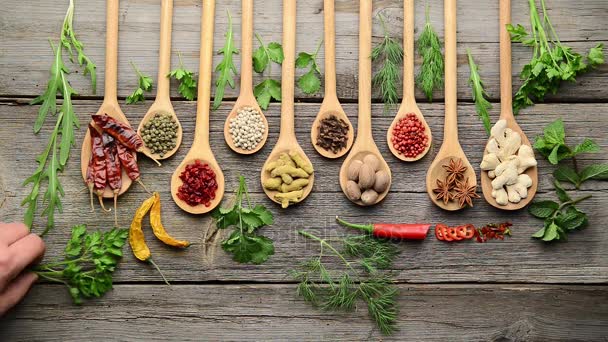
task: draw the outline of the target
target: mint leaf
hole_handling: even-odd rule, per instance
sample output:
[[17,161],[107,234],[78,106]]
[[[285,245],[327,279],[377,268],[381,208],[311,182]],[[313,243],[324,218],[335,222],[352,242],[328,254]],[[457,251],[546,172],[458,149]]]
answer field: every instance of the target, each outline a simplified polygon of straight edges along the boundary
[[580,172],[581,181],[585,181],[589,179],[594,179],[603,180],[608,179],[608,164],[595,164],[587,167]]
[[596,144],[593,140],[586,138],[585,138],[583,142],[575,147],[573,151],[574,155],[582,153],[598,152],[600,149],[599,145]]
[[551,241],[557,239],[559,239],[558,233],[558,229],[559,227],[554,223],[556,222],[551,222],[551,223],[546,229],[544,236],[542,240],[546,242]]
[[578,188],[579,187],[582,180],[581,179],[574,169],[571,168],[566,166],[560,166],[554,171],[553,176],[558,180],[564,182],[569,182],[573,184]]
[[554,184],[557,196],[561,202],[566,202],[571,201],[571,198],[567,193],[558,180],[554,180]]
[[558,145],[565,145],[565,131],[562,119],[558,119],[544,128],[544,137],[547,142],[551,144]]
[[532,215],[538,218],[547,218],[554,214],[555,211],[559,209],[559,204],[556,202],[548,200],[543,201],[536,201],[531,204],[528,208],[528,212]]

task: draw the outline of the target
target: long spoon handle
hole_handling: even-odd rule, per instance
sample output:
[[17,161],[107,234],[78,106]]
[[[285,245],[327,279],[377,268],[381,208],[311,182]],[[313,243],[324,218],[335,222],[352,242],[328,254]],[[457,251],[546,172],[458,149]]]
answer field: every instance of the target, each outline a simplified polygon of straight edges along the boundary
[[209,148],[209,125],[210,103],[210,94],[212,74],[212,62],[213,46],[214,28],[215,0],[203,0],[202,10],[201,31],[200,51],[199,76],[196,126],[195,131],[194,145],[200,148]]
[[403,98],[412,100],[415,98],[414,89],[414,27],[415,23],[414,6],[414,0],[403,0],[404,10],[404,24],[403,33],[404,55],[403,93]]
[[173,4],[173,0],[161,0],[161,13],[160,36],[159,63],[158,78],[157,99],[162,99],[169,102],[170,96],[170,82],[168,76],[170,71],[171,53],[171,38],[172,24]]
[[335,7],[334,0],[324,0],[324,34],[325,56],[325,98],[331,97],[333,98],[337,97],[336,86],[335,39]]
[[511,0],[500,0],[500,25],[499,29],[500,35],[500,81],[501,103],[501,118],[513,117],[512,102],[512,65],[511,42],[510,34],[505,27],[511,22]]
[[296,29],[296,0],[283,0],[283,39],[284,61],[282,64],[282,97],[280,131],[280,135],[279,139],[295,137],[294,118],[294,88]]
[[444,144],[449,143],[458,143],[457,103],[457,40],[456,36],[457,28],[457,12],[456,0],[445,0],[444,6],[445,36],[445,113],[444,136]]
[[253,29],[253,9],[254,5],[253,0],[242,0],[242,23],[241,34],[242,38],[241,49],[241,82],[240,89],[241,93],[252,94],[253,90],[252,85],[252,51]]
[[109,103],[118,103],[117,96],[117,71],[118,49],[118,28],[119,6],[119,0],[108,0],[106,3],[106,45],[105,68],[105,79],[104,102]]
[[360,0],[360,9],[359,56],[359,80],[358,121],[357,140],[367,143],[373,140],[371,130],[371,76],[372,72],[371,59],[372,15],[372,0]]

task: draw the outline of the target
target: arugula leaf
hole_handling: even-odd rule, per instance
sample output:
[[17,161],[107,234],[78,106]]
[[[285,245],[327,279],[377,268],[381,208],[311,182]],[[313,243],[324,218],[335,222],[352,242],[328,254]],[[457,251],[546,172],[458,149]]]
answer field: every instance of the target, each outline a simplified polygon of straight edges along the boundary
[[323,40],[321,40],[318,45],[314,53],[300,52],[297,57],[295,63],[296,67],[301,69],[305,68],[309,68],[309,70],[297,80],[298,87],[306,94],[314,94],[318,92],[321,87],[321,81],[319,76],[321,75],[320,69],[316,61],[316,58],[319,52]]
[[[216,222],[216,226],[220,229],[225,229],[231,227],[235,228],[228,238],[222,242],[222,248],[227,252],[232,254],[234,260],[240,263],[247,263],[260,264],[266,261],[274,252],[273,240],[264,236],[257,234],[257,230],[265,226],[273,224],[273,216],[271,212],[263,206],[259,205],[252,207],[250,203],[245,180],[243,176],[239,176],[239,186],[236,191],[236,197],[235,204],[231,207],[226,208],[222,207],[216,209],[211,213]],[[243,207],[243,198],[245,198],[247,204]]]
[[196,78],[193,72],[185,68],[181,57],[181,53],[178,51],[179,67],[171,72],[166,76],[174,78],[180,82],[178,88],[178,92],[185,98],[190,101],[194,100],[197,95],[197,83]]
[[148,75],[143,74],[136,66],[132,60],[130,63],[136,73],[138,80],[138,88],[130,95],[126,99],[126,104],[134,104],[140,102],[145,102],[144,91],[148,92],[152,90],[152,86],[153,82],[152,78]]
[[403,60],[403,49],[399,43],[390,35],[383,16],[379,13],[378,17],[381,23],[383,30],[383,38],[381,42],[372,49],[371,57],[372,61],[380,63],[380,68],[372,78],[372,83],[374,87],[379,88],[384,104],[384,111],[386,112],[399,101],[397,87],[400,80],[400,72],[399,67]]
[[254,87],[254,94],[261,108],[265,110],[267,109],[271,100],[272,99],[281,102],[281,84],[279,81],[272,79],[266,79],[259,84]]
[[228,30],[225,35],[226,39],[224,47],[217,53],[223,55],[223,59],[221,61],[216,67],[215,71],[219,73],[216,83],[216,89],[213,104],[213,110],[217,109],[221,104],[224,95],[225,89],[227,85],[234,89],[235,87],[235,82],[234,78],[237,74],[237,70],[233,60],[233,55],[239,53],[238,49],[234,46],[233,34],[232,19],[229,11],[227,9],[228,21]]
[[529,63],[524,66],[519,76],[524,81],[515,95],[513,103],[514,112],[518,113],[522,108],[532,105],[537,101],[542,102],[547,94],[556,94],[563,81],[575,82],[577,77],[596,68],[604,62],[603,44],[599,44],[589,50],[587,55],[583,56],[562,44],[550,20],[546,7],[545,0],[540,0],[542,15],[542,20],[537,7],[537,2],[529,0],[531,28],[533,34],[529,34],[524,27],[520,25],[514,26],[510,24],[506,26],[511,35],[512,40],[533,48],[533,54]]
[[426,22],[424,28],[417,41],[417,49],[418,53],[422,58],[422,63],[418,74],[415,79],[417,87],[423,91],[429,101],[432,102],[433,98],[433,91],[442,89],[444,84],[444,58],[442,52],[442,44],[439,37],[431,24],[429,15],[430,7],[427,3],[426,10]]
[[122,249],[128,239],[128,230],[115,228],[104,233],[99,231],[88,233],[85,225],[78,225],[73,227],[71,237],[65,249],[65,256],[63,260],[36,266],[33,270],[40,278],[53,282],[66,284],[75,304],[81,304],[83,300],[95,297],[100,297],[112,288],[112,276],[122,256]]
[[472,90],[472,95],[477,113],[482,122],[487,133],[490,135],[491,125],[489,110],[493,108],[491,104],[486,98],[488,95],[484,87],[483,81],[481,80],[478,67],[475,63],[471,54],[470,49],[467,49],[468,61],[470,69],[470,73],[469,84]]

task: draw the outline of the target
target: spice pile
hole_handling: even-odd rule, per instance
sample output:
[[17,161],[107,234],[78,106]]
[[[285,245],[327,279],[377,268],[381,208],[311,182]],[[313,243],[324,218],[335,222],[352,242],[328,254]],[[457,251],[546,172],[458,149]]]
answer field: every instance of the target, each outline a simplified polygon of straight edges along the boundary
[[438,178],[436,181],[437,187],[433,191],[436,195],[436,201],[442,201],[446,204],[451,201],[458,201],[459,208],[463,208],[467,205],[473,207],[472,199],[481,197],[476,192],[477,184],[469,185],[468,178],[464,178],[467,167],[463,166],[462,159],[458,158],[455,160],[451,158],[449,164],[444,164],[443,167],[446,171],[447,175],[443,181]]
[[117,225],[116,203],[118,194],[122,186],[122,169],[124,168],[127,174],[130,179],[139,183],[147,190],[141,181],[140,176],[140,172],[134,155],[136,151],[140,150],[143,145],[142,140],[132,128],[126,124],[119,122],[106,114],[92,116],[94,123],[102,130],[101,134],[93,125],[89,124],[89,129],[91,140],[92,151],[86,174],[86,183],[89,189],[91,197],[91,210],[93,210],[92,203],[92,194],[94,190],[98,197],[100,204],[105,211],[110,211],[105,209],[102,198],[106,187],[110,188],[114,195],[115,219],[115,224]]
[[178,125],[174,117],[169,114],[164,114],[156,113],[149,121],[145,123],[141,131],[141,135],[145,146],[149,148],[152,154],[157,154],[162,158],[168,152],[174,149],[177,141]]
[[497,224],[489,224],[481,228],[477,228],[472,224],[466,224],[449,228],[446,224],[437,224],[435,227],[435,235],[438,240],[449,242],[468,240],[475,238],[477,242],[482,243],[492,239],[503,240],[505,236],[510,236],[512,223],[508,222]]
[[200,160],[196,160],[194,163],[188,164],[179,176],[183,183],[178,189],[177,197],[191,206],[196,206],[202,204],[208,207],[215,198],[215,195],[218,188],[218,185],[216,181],[216,175],[214,171],[207,163],[203,164]]
[[261,141],[266,129],[265,124],[259,111],[252,107],[245,107],[238,109],[236,116],[230,119],[230,127],[229,131],[236,147],[246,150],[252,150],[256,148]]
[[330,151],[336,154],[347,147],[349,129],[349,125],[343,120],[338,118],[333,114],[328,117],[322,119],[319,124],[316,145],[327,151]]
[[537,165],[533,150],[530,146],[521,143],[521,135],[507,127],[507,120],[499,120],[491,130],[491,138],[488,142],[486,149],[487,153],[484,157],[480,165],[481,170],[486,171],[488,175],[492,179],[492,197],[496,199],[496,203],[500,205],[505,205],[509,203],[519,203],[522,199],[527,198],[528,188],[532,186],[532,179],[524,172],[529,168]]
[[403,155],[408,158],[414,158],[423,153],[428,145],[428,136],[425,132],[425,126],[414,113],[408,113],[405,117],[401,118],[393,128],[391,142],[393,144],[393,148]]
[[386,169],[384,170],[381,162],[374,154],[367,154],[362,160],[356,159],[352,160],[348,167],[347,176],[348,180],[346,186],[346,194],[348,199],[354,202],[359,200],[365,205],[372,205],[376,203],[380,194],[388,189],[390,182],[390,176]]
[[277,160],[270,162],[266,165],[265,172],[270,173],[270,177],[263,181],[263,187],[267,190],[275,190],[279,192],[274,195],[275,200],[280,201],[283,208],[287,208],[290,203],[298,203],[302,198],[304,194],[303,188],[309,185],[311,176],[314,172],[313,166],[296,151],[290,151],[289,154],[284,152],[280,154]]

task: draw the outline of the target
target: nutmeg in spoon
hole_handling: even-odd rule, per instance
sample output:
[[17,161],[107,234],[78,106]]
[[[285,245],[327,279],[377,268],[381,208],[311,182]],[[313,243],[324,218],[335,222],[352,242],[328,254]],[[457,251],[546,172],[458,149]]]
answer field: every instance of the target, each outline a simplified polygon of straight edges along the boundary
[[[339,102],[336,90],[335,42],[335,11],[334,0],[324,0],[324,33],[325,55],[325,95],[320,110],[313,123],[311,131],[311,142],[318,153],[327,158],[339,158],[349,151],[354,141],[354,131],[351,123]],[[339,120],[342,120],[349,127],[346,136],[345,146],[336,152],[323,148],[317,144],[321,123],[325,119],[333,115]]]
[[170,81],[167,75],[170,71],[171,51],[171,38],[172,24],[173,0],[161,0],[161,6],[160,43],[159,58],[158,83],[157,94],[156,99],[140,123],[137,132],[141,136],[144,128],[147,123],[158,114],[163,115],[169,115],[177,123],[177,127],[174,147],[161,155],[157,152],[153,153],[145,142],[142,152],[151,158],[159,160],[166,159],[175,154],[181,144],[182,138],[182,128],[170,100]]
[[[128,120],[120,108],[117,98],[117,78],[118,28],[119,0],[107,0],[106,5],[106,45],[105,68],[104,100],[97,113],[100,115],[106,114],[124,123],[128,124]],[[87,170],[92,153],[91,136],[87,129],[83,142],[81,150],[81,170],[83,178],[86,183]],[[133,182],[123,168],[122,175],[122,185],[118,193],[120,195],[127,191]],[[106,187],[102,196],[105,198],[113,198],[115,194],[109,187]],[[96,127],[93,121],[90,122]]]
[[[402,102],[397,114],[387,132],[387,142],[390,150],[394,156],[403,161],[411,162],[419,160],[427,154],[430,148],[432,141],[431,130],[416,103],[414,87],[414,0],[404,0],[404,30],[403,34],[404,54],[404,68],[403,91],[403,97]],[[414,115],[420,123],[423,130],[423,134],[426,138],[425,145],[421,146],[414,156],[407,156],[401,151],[397,149],[393,140],[395,128],[410,113]]]
[[[339,176],[341,188],[344,193],[353,203],[363,206],[374,205],[383,200],[389,192],[392,178],[390,168],[380,153],[373,139],[371,125],[371,76],[372,72],[370,55],[371,51],[372,23],[372,0],[360,0],[359,60],[359,105],[357,138],[351,150],[342,165]],[[357,184],[361,193],[359,199],[353,198],[354,184],[353,175],[349,175],[349,168],[352,173],[353,163],[361,163],[360,168],[357,174],[358,180]],[[383,191],[377,191],[373,189],[378,178],[376,172],[383,172],[382,179],[382,187],[377,189]],[[361,179],[363,173],[365,180]]]
[[[227,118],[224,127],[224,135],[227,145],[235,152],[241,154],[253,154],[260,150],[264,145],[268,136],[268,123],[264,114],[258,104],[253,92],[252,67],[253,13],[253,0],[242,0],[242,35],[241,58],[241,71],[240,94],[231,112]],[[261,138],[253,148],[244,148],[236,144],[230,130],[230,124],[232,119],[236,118],[240,110],[246,108],[251,108],[253,112],[258,112],[264,127]]]
[[461,162],[461,166],[466,168],[462,175],[462,179],[467,181],[467,184],[476,186],[477,182],[476,175],[472,167],[462,149],[458,140],[457,105],[457,60],[456,56],[457,52],[456,25],[456,0],[445,0],[444,14],[445,18],[445,108],[444,141],[437,155],[428,170],[426,180],[427,192],[434,203],[441,208],[446,210],[453,211],[462,209],[457,200],[444,203],[438,195],[433,190],[438,187],[438,180],[443,182],[446,178],[447,174],[445,166],[450,164],[450,161]]
[[[500,0],[500,71],[501,95],[501,109],[500,120],[506,120],[507,126],[515,133],[519,134],[521,138],[521,144],[531,146],[530,142],[515,120],[512,109],[511,52],[511,44],[510,35],[506,29],[506,25],[511,22],[511,0]],[[531,185],[527,190],[527,195],[517,203],[513,203],[509,201],[506,205],[500,205],[492,195],[493,190],[492,181],[488,175],[487,171],[481,171],[481,183],[484,196],[488,203],[497,208],[505,210],[515,210],[523,208],[532,200],[536,193],[538,184],[538,175],[537,166],[535,165],[526,169],[525,174],[529,176],[532,181]],[[487,146],[484,152],[484,156],[488,154]],[[530,149],[533,154],[533,148]]]
[[[213,44],[215,5],[215,0],[204,0],[202,8],[201,33],[198,97],[197,102],[197,114],[194,140],[193,145],[184,159],[173,174],[171,181],[171,191],[173,199],[178,206],[185,211],[194,214],[201,214],[206,213],[212,210],[220,203],[224,193],[224,176],[211,150],[209,142],[209,121]],[[194,164],[198,161],[208,165],[214,171],[217,188],[215,192],[215,196],[208,205],[200,204],[193,207],[178,197],[178,192],[180,187],[183,183],[180,176],[188,165]]]
[[[308,158],[298,143],[295,135],[294,118],[294,89],[296,22],[296,0],[283,0],[283,38],[284,60],[282,67],[282,92],[281,115],[280,132],[278,140],[275,146],[266,161],[261,172],[261,183],[264,184],[271,178],[271,173],[268,171],[270,163],[277,161],[282,153],[288,153],[292,152],[300,155],[304,163],[311,164]],[[314,181],[314,172],[308,176],[308,184],[301,191],[296,204],[302,201],[311,193]],[[278,204],[283,202],[275,196],[280,192],[274,190],[270,190],[263,186],[264,191],[269,198]]]

